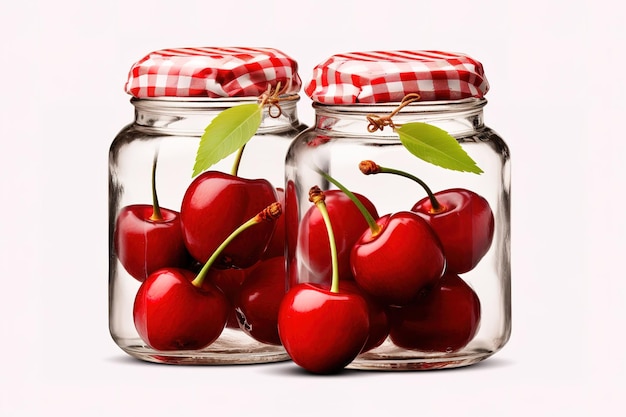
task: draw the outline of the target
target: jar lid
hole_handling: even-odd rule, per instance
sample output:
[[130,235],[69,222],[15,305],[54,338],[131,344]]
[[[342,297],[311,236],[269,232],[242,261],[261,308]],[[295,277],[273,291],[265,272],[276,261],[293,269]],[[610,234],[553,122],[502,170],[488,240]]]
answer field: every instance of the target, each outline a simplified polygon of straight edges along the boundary
[[415,51],[399,50],[388,51],[354,52],[334,55],[314,68],[312,80],[306,86],[304,91],[313,101],[328,104],[374,103],[399,102],[408,94],[419,93],[421,101],[441,100],[455,100],[473,97],[483,97],[489,89],[489,85],[485,77],[482,64],[466,55],[461,53],[434,51]]
[[207,97],[211,98],[234,97],[257,97],[268,90],[268,86],[275,89],[280,82],[280,94],[293,94],[298,92],[301,86],[301,80],[297,72],[297,62],[282,52],[271,48],[229,47],[199,47],[191,48],[164,49],[152,52],[131,66],[125,88],[127,93],[137,98],[158,97]]

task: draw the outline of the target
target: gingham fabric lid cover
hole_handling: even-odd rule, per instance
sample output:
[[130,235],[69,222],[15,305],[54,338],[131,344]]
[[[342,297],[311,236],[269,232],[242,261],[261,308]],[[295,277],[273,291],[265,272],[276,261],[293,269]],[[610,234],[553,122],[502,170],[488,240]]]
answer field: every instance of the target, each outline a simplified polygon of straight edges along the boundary
[[160,97],[205,97],[214,98],[237,97],[257,97],[268,90],[268,86],[275,88],[280,81],[281,94],[293,94],[298,92],[302,83],[297,71],[297,62],[281,51],[271,48],[231,47],[199,47],[191,48],[164,49],[152,52],[137,62],[131,67],[125,87],[126,92],[137,98]]
[[489,88],[481,63],[464,54],[438,51],[417,51],[400,50],[388,51],[354,52],[334,55],[314,68],[312,79],[306,86],[304,91],[313,101],[328,104],[376,103],[399,102],[409,93],[419,93],[421,101],[442,100],[454,100],[472,97],[483,97]]

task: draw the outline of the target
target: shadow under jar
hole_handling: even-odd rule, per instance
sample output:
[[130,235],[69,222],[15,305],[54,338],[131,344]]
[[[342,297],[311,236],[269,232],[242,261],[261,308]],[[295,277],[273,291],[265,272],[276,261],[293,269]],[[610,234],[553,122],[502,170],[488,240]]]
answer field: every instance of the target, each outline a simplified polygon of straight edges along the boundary
[[[319,186],[329,195],[346,194],[338,188],[344,187],[354,194],[382,228],[381,234],[375,235],[354,205],[345,198],[326,198],[336,242],[339,274],[339,291],[358,291],[369,302],[370,334],[362,352],[346,367],[356,369],[387,370],[421,370],[459,367],[474,364],[498,352],[508,341],[511,331],[510,205],[510,151],[501,137],[483,122],[483,111],[488,85],[479,63],[464,55],[430,51],[380,51],[337,55],[317,67],[313,79],[304,91],[314,100],[315,125],[298,135],[289,149],[286,162],[287,271],[291,286],[305,281],[329,286],[331,276],[328,244],[312,220],[309,188]],[[396,129],[412,123],[425,124],[447,132],[483,172],[477,173],[448,169],[417,157],[403,144]],[[434,68],[453,74],[446,87],[433,90]],[[366,175],[360,170],[362,161],[373,161],[382,172]],[[392,114],[393,126],[372,127],[372,119]],[[474,88],[456,88],[459,79],[472,79]],[[419,100],[402,103],[403,97],[418,93]],[[401,90],[394,80],[411,78]],[[332,85],[338,80],[351,80],[347,85]],[[438,210],[429,196],[427,188],[438,203]],[[329,67],[339,75],[328,77]],[[408,173],[405,177],[388,171]],[[426,149],[425,154],[434,154],[433,149]]]
[[[301,85],[295,61],[274,49],[228,48],[188,48],[153,52],[133,66],[126,88],[135,110],[135,120],[122,129],[110,145],[109,160],[109,328],[114,342],[129,355],[145,361],[174,364],[243,364],[276,362],[289,359],[277,336],[276,323],[259,319],[285,292],[284,229],[282,216],[273,221],[253,226],[227,245],[203,276],[202,283],[196,279],[219,244],[235,229],[266,206],[284,199],[284,158],[291,140],[306,127],[299,122],[297,114],[298,91]],[[276,106],[262,108],[260,125],[241,153],[232,153],[202,172],[192,176],[202,135],[207,127],[225,110],[248,104],[259,104],[259,97],[269,89],[280,88],[280,112]],[[253,276],[272,273],[279,275],[273,286],[252,286]],[[189,97],[189,82],[184,79],[190,73],[196,74],[194,83],[212,88]],[[169,76],[139,81],[140,74],[149,74],[168,67]],[[245,73],[250,60],[275,71]],[[264,301],[263,307],[243,299],[245,291],[259,295]],[[233,81],[235,73],[249,80],[245,89]],[[236,251],[239,247],[257,249],[238,258]],[[229,56],[228,66],[223,68],[224,56]],[[160,213],[155,220],[155,206]],[[147,88],[145,83],[158,83]]]

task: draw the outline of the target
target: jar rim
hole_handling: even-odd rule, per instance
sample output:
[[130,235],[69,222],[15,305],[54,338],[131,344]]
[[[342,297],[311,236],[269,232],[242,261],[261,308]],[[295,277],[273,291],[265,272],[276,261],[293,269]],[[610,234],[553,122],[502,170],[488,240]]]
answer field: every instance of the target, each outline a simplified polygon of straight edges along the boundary
[[[486,98],[472,97],[458,100],[415,101],[403,107],[400,113],[447,112],[453,112],[477,110],[482,108],[488,103]],[[313,102],[313,108],[324,112],[335,113],[368,113],[379,112],[390,113],[400,106],[401,102],[367,103],[337,104],[332,104]]]

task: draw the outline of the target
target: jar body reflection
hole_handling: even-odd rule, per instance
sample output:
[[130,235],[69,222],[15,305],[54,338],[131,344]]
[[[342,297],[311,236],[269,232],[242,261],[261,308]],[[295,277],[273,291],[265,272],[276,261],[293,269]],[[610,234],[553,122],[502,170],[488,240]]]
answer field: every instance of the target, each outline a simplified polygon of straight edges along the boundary
[[[192,174],[200,139],[206,127],[221,111],[240,104],[256,102],[256,99],[170,99],[166,98],[144,99],[132,98],[135,109],[135,121],[120,131],[110,147],[109,163],[109,325],[111,336],[119,347],[133,357],[152,362],[203,364],[260,363],[287,360],[288,356],[279,344],[258,340],[242,330],[227,289],[221,288],[230,302],[227,323],[217,339],[208,346],[201,349],[186,349],[181,342],[181,349],[158,350],[152,347],[140,336],[134,318],[135,297],[146,276],[137,277],[132,268],[120,261],[125,255],[118,245],[118,221],[127,208],[138,205],[153,206],[153,184],[158,198],[158,204],[165,216],[170,211],[180,216],[183,198],[193,179]],[[249,179],[265,179],[279,192],[284,186],[284,157],[292,138],[306,127],[299,123],[296,110],[296,101],[281,103],[282,114],[277,118],[270,117],[265,109],[259,131],[247,144],[235,169],[237,154],[232,154],[212,166],[210,170]],[[198,273],[203,263],[187,253],[185,260],[170,266],[189,270],[194,274]],[[225,204],[224,211],[244,203],[237,200]],[[243,271],[235,271],[233,280],[244,279]],[[173,246],[171,237],[163,245]],[[219,288],[229,286],[216,283]]]
[[[355,194],[365,197],[374,206],[377,218],[404,211],[413,211],[417,202],[428,197],[423,187],[410,179],[388,174],[364,175],[359,169],[360,162],[370,160],[382,166],[404,171],[419,178],[435,193],[445,190],[467,190],[485,199],[493,215],[492,232],[486,253],[480,255],[480,260],[467,271],[457,272],[447,269],[439,281],[422,289],[412,300],[398,304],[374,298],[386,321],[374,345],[363,352],[347,367],[361,369],[399,370],[445,368],[469,365],[489,357],[501,349],[509,339],[511,328],[510,215],[510,165],[509,150],[503,139],[483,122],[483,110],[486,100],[473,98],[458,101],[413,103],[392,117],[396,127],[412,122],[426,123],[440,128],[452,135],[483,172],[479,175],[445,169],[423,161],[409,152],[389,126],[374,132],[368,132],[368,115],[389,115],[399,103],[344,105],[329,105],[315,104],[316,124],[297,136],[289,150],[286,161],[287,268],[290,286],[303,282],[317,282],[326,286],[329,281],[329,264],[324,271],[315,260],[320,249],[309,241],[307,215],[312,206],[308,198],[309,188],[318,186],[327,191],[337,189],[333,179]],[[354,220],[354,216],[332,223],[337,243],[340,282],[358,281],[351,257],[352,248],[360,236],[342,234]],[[407,262],[418,253],[410,247],[396,243],[395,252],[403,253]],[[450,294],[461,294],[463,300],[471,299],[471,306],[463,310]],[[395,258],[379,262],[391,271],[396,269],[392,263],[404,262]],[[462,223],[454,233],[464,234]],[[393,276],[383,276],[382,280],[393,281]],[[440,241],[450,239],[438,235]]]

